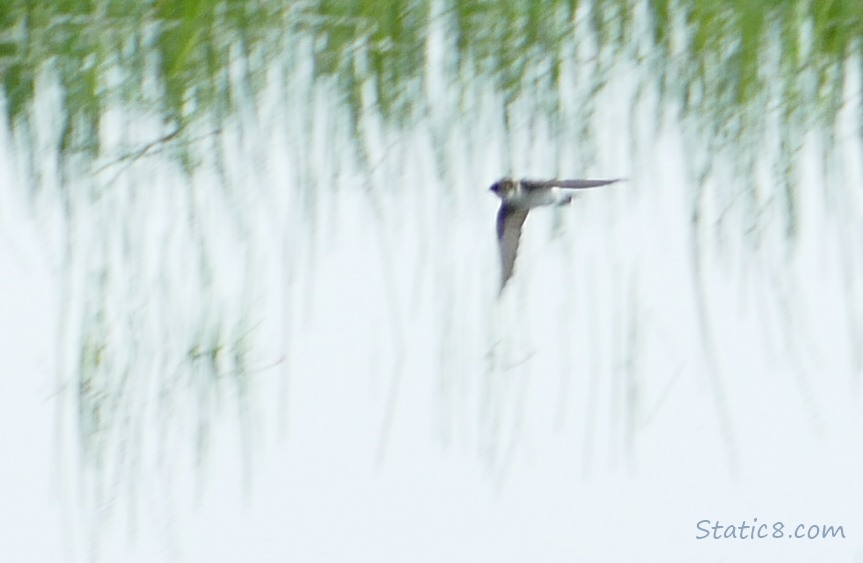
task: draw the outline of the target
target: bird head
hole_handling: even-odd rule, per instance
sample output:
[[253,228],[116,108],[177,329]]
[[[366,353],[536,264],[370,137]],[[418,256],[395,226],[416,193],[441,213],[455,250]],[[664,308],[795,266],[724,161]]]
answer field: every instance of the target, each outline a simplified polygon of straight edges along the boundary
[[512,179],[508,178],[502,178],[491,185],[489,189],[498,196],[502,198],[512,191],[515,183]]

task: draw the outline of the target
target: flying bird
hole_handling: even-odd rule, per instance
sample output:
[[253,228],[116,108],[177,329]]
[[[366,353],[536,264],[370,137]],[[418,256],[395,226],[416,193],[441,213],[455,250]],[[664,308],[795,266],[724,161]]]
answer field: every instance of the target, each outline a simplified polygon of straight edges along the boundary
[[497,216],[497,232],[502,266],[500,292],[501,294],[507,282],[512,276],[522,227],[530,208],[552,205],[565,205],[571,202],[573,194],[570,190],[590,188],[607,185],[620,181],[620,179],[600,180],[586,180],[582,179],[572,180],[539,180],[502,178],[488,188],[502,200]]

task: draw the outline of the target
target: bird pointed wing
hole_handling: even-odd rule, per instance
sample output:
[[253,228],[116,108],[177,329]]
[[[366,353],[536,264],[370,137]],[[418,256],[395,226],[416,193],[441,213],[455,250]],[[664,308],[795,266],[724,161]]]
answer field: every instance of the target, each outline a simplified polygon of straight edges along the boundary
[[618,182],[622,179],[598,180],[583,179],[567,180],[560,180],[555,179],[551,180],[522,180],[522,186],[527,190],[554,187],[573,189],[582,189],[602,186]]
[[512,275],[522,227],[528,213],[527,209],[518,208],[502,203],[497,216],[497,232],[502,266],[500,291],[502,291],[508,280]]

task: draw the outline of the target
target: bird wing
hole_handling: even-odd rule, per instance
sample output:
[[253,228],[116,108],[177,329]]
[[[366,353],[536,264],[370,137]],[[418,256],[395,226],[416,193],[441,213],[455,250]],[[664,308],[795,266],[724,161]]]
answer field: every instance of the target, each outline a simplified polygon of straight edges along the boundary
[[529,210],[518,208],[502,203],[497,216],[497,232],[499,243],[502,268],[500,292],[512,275],[522,227]]
[[616,183],[622,179],[598,180],[581,179],[571,180],[560,180],[554,179],[552,180],[522,180],[522,185],[526,190],[554,187],[573,189],[580,189],[596,187]]

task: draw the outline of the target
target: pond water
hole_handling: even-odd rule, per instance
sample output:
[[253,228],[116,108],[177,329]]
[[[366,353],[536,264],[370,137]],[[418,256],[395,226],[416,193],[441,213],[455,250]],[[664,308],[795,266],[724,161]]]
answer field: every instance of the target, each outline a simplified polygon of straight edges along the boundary
[[[2,347],[10,367],[1,392],[7,459],[2,476],[7,559],[47,561],[624,560],[659,552],[672,560],[857,560],[863,547],[852,531],[861,524],[863,445],[860,387],[863,335],[863,264],[854,243],[862,239],[859,40],[844,14],[804,7],[608,2],[368,2],[357,3],[180,3],[143,8],[108,2],[95,12],[82,4],[35,10],[14,4],[0,11],[5,125],[0,131],[0,235]],[[514,277],[501,295],[495,220],[499,200],[486,188],[501,176],[537,178],[625,178],[621,183],[579,193],[571,206],[533,210],[524,226]],[[845,540],[697,540],[697,522],[750,523],[844,526]]]

